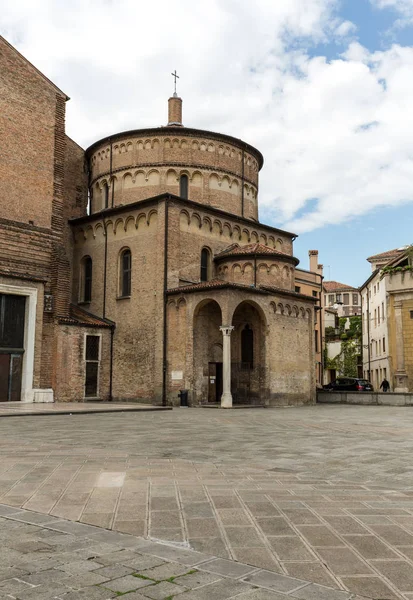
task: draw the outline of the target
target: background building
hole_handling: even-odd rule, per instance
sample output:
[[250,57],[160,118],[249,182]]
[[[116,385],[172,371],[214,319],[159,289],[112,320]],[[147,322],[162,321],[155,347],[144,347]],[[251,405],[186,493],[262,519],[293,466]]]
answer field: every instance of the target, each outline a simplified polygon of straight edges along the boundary
[[371,381],[377,391],[384,377],[390,381],[391,391],[413,391],[413,283],[411,263],[411,248],[403,247],[372,256],[367,259],[372,265],[372,274],[361,287],[363,314],[363,375]]
[[335,281],[323,281],[323,287],[325,307],[324,312],[324,336],[325,340],[324,353],[324,385],[332,382],[339,376],[362,377],[361,338],[361,296],[357,288]]
[[317,298],[317,302],[315,306],[314,323],[314,337],[315,357],[316,383],[318,387],[322,387],[323,383],[323,359],[324,337],[324,330],[323,311],[324,305],[323,282],[323,265],[318,263],[318,250],[309,250],[309,271],[300,268],[296,268],[295,273],[295,292],[300,293]]

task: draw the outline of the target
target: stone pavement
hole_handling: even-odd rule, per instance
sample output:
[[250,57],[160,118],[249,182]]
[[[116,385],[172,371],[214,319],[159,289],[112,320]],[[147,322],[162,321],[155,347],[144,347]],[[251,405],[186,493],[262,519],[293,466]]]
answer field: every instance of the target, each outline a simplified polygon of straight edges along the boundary
[[37,600],[78,600],[106,600],[125,595],[127,600],[171,600],[178,597],[184,600],[223,600],[234,598],[241,600],[312,600],[355,600],[361,597],[269,571],[184,548],[162,544],[125,534],[121,534],[36,513],[0,505],[0,538],[1,542],[0,599]]
[[0,420],[0,503],[161,541],[184,544],[203,553],[233,560],[297,579],[342,590],[380,600],[413,599],[413,413],[407,408],[330,406],[252,411],[204,411],[180,408],[171,412],[30,417]]
[[93,413],[120,412],[162,411],[171,410],[171,407],[155,406],[147,404],[110,402],[102,402],[89,402],[69,403],[65,402],[55,403],[33,403],[11,402],[0,402],[0,417],[14,416],[43,415],[66,414],[80,413],[84,414]]

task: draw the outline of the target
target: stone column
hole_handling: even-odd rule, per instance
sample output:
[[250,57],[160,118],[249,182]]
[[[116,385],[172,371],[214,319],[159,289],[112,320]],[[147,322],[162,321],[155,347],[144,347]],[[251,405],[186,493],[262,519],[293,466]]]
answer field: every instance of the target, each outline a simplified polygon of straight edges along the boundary
[[223,393],[221,397],[221,408],[232,408],[231,380],[231,333],[235,327],[231,326],[221,326],[220,329],[223,335]]
[[394,307],[396,335],[396,367],[394,375],[394,383],[393,381],[394,389],[390,391],[398,392],[408,392],[407,379],[407,374],[405,370],[404,343],[402,317],[402,301],[394,301]]

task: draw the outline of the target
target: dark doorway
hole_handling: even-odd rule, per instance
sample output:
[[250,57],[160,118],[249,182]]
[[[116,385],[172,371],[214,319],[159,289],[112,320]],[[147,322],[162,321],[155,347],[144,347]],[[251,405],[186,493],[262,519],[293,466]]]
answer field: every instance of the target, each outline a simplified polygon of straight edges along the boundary
[[26,297],[18,295],[0,294],[0,402],[15,401],[19,401],[21,397],[22,367],[23,363],[24,343],[24,329]]
[[209,379],[208,398],[208,402],[213,403],[220,403],[223,390],[223,383],[222,379],[223,367],[222,362],[210,362],[209,365]]

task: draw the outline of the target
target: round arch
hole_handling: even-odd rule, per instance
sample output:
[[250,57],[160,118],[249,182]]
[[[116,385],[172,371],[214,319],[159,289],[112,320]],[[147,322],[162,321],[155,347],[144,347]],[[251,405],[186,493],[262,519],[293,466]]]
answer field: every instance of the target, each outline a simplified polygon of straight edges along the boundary
[[233,404],[260,404],[265,402],[266,378],[266,338],[267,320],[263,308],[253,300],[246,300],[239,303],[233,312],[232,319],[231,352],[232,386]]
[[219,403],[222,393],[222,334],[220,330],[222,323],[222,308],[216,300],[208,298],[200,301],[195,308],[193,315],[193,362],[194,384],[194,401],[199,404],[208,403]]

